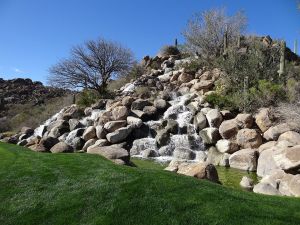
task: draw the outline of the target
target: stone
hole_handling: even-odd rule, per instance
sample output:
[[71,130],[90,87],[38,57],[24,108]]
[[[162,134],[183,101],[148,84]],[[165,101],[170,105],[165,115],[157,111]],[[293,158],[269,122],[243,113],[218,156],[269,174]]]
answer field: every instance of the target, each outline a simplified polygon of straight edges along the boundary
[[288,171],[292,170],[296,170],[300,169],[300,145],[298,145],[293,147],[287,148],[280,148],[276,151],[274,153],[273,158],[277,166],[281,168],[283,170]]
[[266,140],[274,140],[276,141],[279,137],[282,134],[286,132],[291,130],[288,124],[284,123],[282,124],[281,124],[274,126],[270,127],[267,131],[264,132],[264,135],[263,135]]
[[208,163],[204,163],[200,162],[198,163],[183,163],[179,164],[178,168],[177,173],[182,174],[187,176],[191,176],[200,179],[205,179],[211,181],[211,182],[220,183],[217,171],[214,165]]
[[86,129],[83,134],[82,137],[85,141],[92,139],[96,137],[96,130],[94,126],[90,126],[87,128]]
[[237,144],[243,148],[258,148],[262,143],[262,139],[261,135],[255,131],[257,130],[251,129],[246,128],[239,131],[238,130],[237,139]]
[[260,146],[259,145],[258,151],[259,153],[263,153],[262,152],[275,146],[277,143],[276,141],[271,141],[267,142],[263,144]]
[[231,155],[227,153],[224,153],[222,156],[222,157],[219,163],[219,166],[230,167],[229,160],[229,158]]
[[206,116],[202,113],[204,112],[198,112],[194,118],[194,124],[196,128],[197,129],[201,130],[205,128],[206,126],[207,128],[207,123]]
[[220,135],[225,139],[230,139],[234,137],[235,137],[238,132],[239,129],[237,124],[235,120],[233,119],[231,120],[227,120],[222,122],[219,128]]
[[256,171],[257,167],[257,160],[258,156],[257,151],[256,149],[243,149],[234,153],[229,157],[229,161],[230,167],[243,170],[250,171]]
[[132,106],[131,105],[134,100],[135,99],[130,96],[125,96],[122,100],[122,105],[128,107]]
[[279,149],[277,147],[273,147],[269,149],[267,149],[265,150],[260,153],[257,164],[257,175],[261,177],[272,174],[274,171],[279,169],[279,168],[276,164],[273,157],[275,151]]
[[173,153],[173,157],[176,159],[185,160],[193,160],[195,157],[195,153],[191,150],[187,148],[179,147],[175,148],[175,149]]
[[106,137],[109,142],[113,144],[122,142],[122,141],[126,140],[126,139],[132,131],[132,127],[130,126],[126,126],[128,127],[123,127],[111,133],[107,134],[107,136]]
[[234,118],[234,117],[233,113],[228,110],[221,110],[220,112],[224,120],[229,120]]
[[87,151],[92,148],[98,147],[102,147],[110,145],[111,144],[107,141],[109,140],[103,139],[98,139],[100,140],[96,140],[95,143],[87,148]]
[[142,152],[142,157],[145,158],[158,157],[158,155],[157,151],[156,151],[152,149],[147,149]]
[[127,108],[128,107],[123,106],[119,106],[117,107],[112,110],[112,116],[113,120],[117,121],[120,120],[125,120],[129,114],[129,112]]
[[82,150],[86,152],[88,148],[89,147],[95,144],[96,140],[97,139],[91,139],[87,141],[84,145],[82,149]]
[[223,153],[220,153],[213,145],[212,148],[211,146],[207,152],[207,157],[206,162],[210,163],[217,166],[218,165],[219,165],[223,157]]
[[156,107],[158,111],[165,111],[169,106],[170,108],[170,102],[169,104],[166,100],[162,99],[156,99],[154,102],[154,107]]
[[163,146],[168,144],[170,140],[170,133],[166,130],[165,129],[158,131],[158,132],[155,138],[157,143],[159,146]]
[[46,136],[48,137],[44,137],[40,140],[39,145],[44,147],[46,151],[48,151],[55,145],[60,141],[56,138],[50,137],[52,136]]
[[184,163],[188,162],[184,160],[176,160],[174,158],[164,170],[173,172],[177,172],[179,168],[179,165],[183,163]]
[[72,131],[79,128],[82,128],[83,126],[78,119],[70,119],[69,121],[69,125],[70,131]]
[[153,138],[140,138],[142,139],[138,139],[134,140],[132,146],[130,150],[130,155],[139,155],[145,150],[149,149],[156,150],[156,140]]
[[207,128],[203,129],[199,132],[199,136],[201,137],[204,144],[216,144],[219,139],[220,139],[220,135],[218,129],[216,128],[210,127],[212,128]]
[[254,120],[251,114],[238,114],[235,119],[237,123],[240,128],[251,128],[253,124]]
[[90,116],[92,113],[93,109],[90,107],[88,107],[84,109],[84,115],[86,116]]
[[272,125],[272,123],[270,115],[270,109],[268,108],[263,108],[259,110],[259,111],[255,116],[255,121],[257,125],[260,129],[263,132],[267,131]]
[[106,138],[107,132],[104,127],[105,126],[99,125],[95,127],[96,129],[96,135],[98,139],[102,139]]
[[69,145],[64,142],[60,142],[58,143],[51,148],[50,151],[53,153],[69,153],[73,152],[73,148]]
[[132,101],[131,110],[141,110],[141,111],[143,110],[145,106],[151,106],[152,104],[147,100],[141,99],[139,99],[135,100],[133,103]]
[[161,146],[163,147],[159,148],[158,152],[160,156],[171,156],[172,154],[172,150],[170,146]]
[[69,119],[73,118],[77,119],[81,118],[84,114],[84,110],[78,106],[76,105],[72,105],[70,106],[64,110],[62,117],[62,119],[67,119],[65,118]]
[[143,109],[145,119],[148,120],[152,120],[156,118],[157,114],[157,109],[153,106],[145,106]]
[[216,147],[219,152],[224,153],[229,153],[231,154],[239,150],[239,147],[237,143],[233,141],[225,139],[223,139],[219,140],[216,144]]
[[267,183],[259,183],[255,185],[253,189],[253,192],[256,193],[268,195],[282,195],[275,187]]
[[254,186],[254,182],[253,179],[250,178],[246,176],[243,176],[241,182],[240,181],[240,186],[248,190],[252,190]]
[[166,131],[173,134],[177,134],[179,130],[179,125],[177,121],[172,119],[168,119],[167,122],[167,124],[165,128]]
[[207,159],[207,155],[205,151],[196,151],[195,153],[196,155],[195,160],[198,162],[205,162]]
[[70,144],[73,149],[76,150],[82,150],[83,147],[85,143],[85,140],[79,137],[75,137],[72,141],[72,144]]
[[108,133],[114,132],[116,130],[126,126],[127,125],[127,121],[125,120],[120,120],[118,121],[113,121],[107,122],[104,126],[104,128],[107,132]]
[[221,114],[219,110],[217,109],[213,109],[209,111],[206,115],[207,120],[210,126],[210,127],[214,127],[218,128],[221,124],[223,119]]
[[194,79],[194,76],[190,74],[186,73],[182,73],[178,78],[178,82],[182,84],[183,83],[187,83]]
[[118,159],[124,161],[127,165],[129,162],[129,154],[127,150],[116,145],[112,145],[112,146],[97,147],[89,148],[87,152],[87,153],[92,154],[97,154],[102,156],[110,160],[114,160]]
[[134,117],[130,116],[128,116],[127,119],[127,124],[133,126],[135,128],[139,128],[143,125],[143,121],[139,118]]
[[296,132],[292,131],[288,131],[284,133],[279,136],[278,141],[278,142],[281,141],[287,141],[295,145],[300,145],[300,134]]
[[92,104],[91,107],[93,109],[105,109],[107,101],[108,100],[103,99],[99,99],[96,103]]
[[96,120],[96,125],[103,125],[108,122],[112,120],[112,113],[110,111],[106,111],[102,113],[101,114]]
[[203,80],[193,85],[192,88],[197,91],[199,91],[205,89],[205,90],[210,89],[213,87],[214,83],[214,81],[212,80]]
[[28,127],[22,127],[21,130],[21,134],[24,134],[29,136],[33,135],[34,131],[32,128]]

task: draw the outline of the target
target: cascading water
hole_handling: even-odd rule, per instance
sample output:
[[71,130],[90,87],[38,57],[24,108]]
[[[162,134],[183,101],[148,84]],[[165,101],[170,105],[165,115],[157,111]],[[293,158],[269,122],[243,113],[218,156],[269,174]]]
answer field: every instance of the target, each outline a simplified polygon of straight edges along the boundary
[[91,115],[80,120],[80,123],[85,127],[89,127],[87,126],[93,125],[94,121],[106,110],[95,109],[93,111],[92,109]]

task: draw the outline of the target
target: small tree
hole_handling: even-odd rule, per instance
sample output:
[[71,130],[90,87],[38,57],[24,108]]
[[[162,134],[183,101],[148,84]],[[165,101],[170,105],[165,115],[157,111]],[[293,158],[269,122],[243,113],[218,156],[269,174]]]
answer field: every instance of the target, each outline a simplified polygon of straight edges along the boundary
[[115,42],[104,40],[106,39],[99,39],[96,41],[89,41],[82,45],[72,48],[70,58],[62,60],[57,64],[50,68],[50,74],[48,78],[50,85],[73,89],[82,88],[96,90],[99,94],[103,94],[105,91],[110,78],[115,78],[119,76],[130,69],[133,63],[133,53],[128,49]]
[[239,35],[243,33],[246,27],[246,18],[243,12],[239,12],[232,16],[227,16],[224,9],[215,9],[213,10],[205,11],[201,13],[196,14],[189,22],[186,28],[183,33],[186,39],[186,46],[189,52],[201,54],[204,57],[214,57],[220,55],[224,46],[224,37],[226,33],[228,46],[233,43],[236,44],[236,41]]

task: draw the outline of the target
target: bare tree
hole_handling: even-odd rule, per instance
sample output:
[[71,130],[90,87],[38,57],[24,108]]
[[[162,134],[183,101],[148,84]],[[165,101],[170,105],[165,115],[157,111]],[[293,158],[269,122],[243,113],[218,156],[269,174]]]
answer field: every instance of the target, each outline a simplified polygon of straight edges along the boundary
[[61,87],[74,89],[79,88],[84,88],[96,90],[100,94],[104,93],[108,83],[111,78],[116,78],[130,69],[133,63],[133,53],[128,49],[115,42],[104,40],[106,39],[99,39],[96,41],[88,41],[84,44],[71,49],[71,58],[62,60],[57,64],[50,68],[50,74],[47,81],[52,85]]
[[223,48],[225,32],[227,36],[227,42],[229,45],[234,42],[236,44],[238,38],[244,31],[246,27],[247,21],[245,16],[243,12],[241,11],[232,16],[227,16],[224,9],[213,9],[215,10],[204,11],[204,12],[195,14],[193,18],[189,21],[187,26],[183,33],[187,41],[186,46],[189,51],[194,53],[198,53],[205,57],[214,56],[218,56]]

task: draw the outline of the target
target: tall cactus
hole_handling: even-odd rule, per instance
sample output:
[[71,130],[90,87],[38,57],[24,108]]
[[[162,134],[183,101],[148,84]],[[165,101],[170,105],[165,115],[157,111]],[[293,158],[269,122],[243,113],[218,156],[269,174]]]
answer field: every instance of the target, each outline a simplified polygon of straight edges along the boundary
[[294,42],[294,53],[297,54],[298,54],[298,42],[297,38]]
[[238,35],[237,40],[237,47],[240,48],[241,46],[241,35]]
[[228,37],[227,26],[224,34],[224,42],[223,47],[224,45],[223,54],[223,55],[227,55],[228,43]]
[[178,47],[178,41],[176,37],[175,42],[175,47]]
[[285,71],[285,57],[286,43],[283,39],[281,42],[280,58],[280,68],[278,72],[279,76],[279,77],[283,75]]

